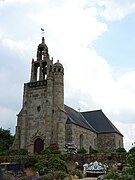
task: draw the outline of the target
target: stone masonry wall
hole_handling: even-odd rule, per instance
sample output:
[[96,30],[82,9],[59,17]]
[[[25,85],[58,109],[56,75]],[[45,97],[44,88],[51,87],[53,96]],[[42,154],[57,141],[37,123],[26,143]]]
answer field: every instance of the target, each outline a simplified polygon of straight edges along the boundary
[[120,147],[121,147],[125,146],[123,144],[123,136],[122,136],[119,134],[115,134],[115,139],[116,149]]
[[[69,130],[68,128],[68,133],[72,132],[70,133],[73,133],[69,135],[71,136],[72,134],[72,141],[77,147],[79,150],[81,147],[81,143],[83,148],[84,147],[87,151],[88,153],[89,151],[89,149],[90,145],[93,149],[97,149],[96,138],[97,140],[97,134],[93,132],[88,129],[86,129],[82,127],[72,124],[70,126],[71,129]],[[82,140],[80,139],[82,136]],[[67,134],[66,137],[68,136]]]
[[[20,138],[21,136],[20,143],[20,147],[22,148],[26,148],[30,151],[29,152],[33,153],[34,143],[34,142],[38,136],[40,138],[44,141],[44,148],[48,146],[49,146],[51,137],[52,129],[51,131],[52,126],[50,125],[52,122],[52,95],[50,95],[50,93],[48,98],[47,91],[46,81],[41,81],[43,82],[37,82],[25,84],[25,91],[23,99],[24,99],[23,104],[23,108],[21,112],[18,116],[18,121],[20,121],[19,126],[20,124]],[[49,84],[49,85],[48,86],[53,86]]]
[[101,133],[103,134],[98,134],[97,144],[98,146],[98,150],[101,152],[105,152],[109,151],[107,152],[111,151],[110,152],[118,148],[119,147],[123,147],[123,137],[121,135],[114,133]]

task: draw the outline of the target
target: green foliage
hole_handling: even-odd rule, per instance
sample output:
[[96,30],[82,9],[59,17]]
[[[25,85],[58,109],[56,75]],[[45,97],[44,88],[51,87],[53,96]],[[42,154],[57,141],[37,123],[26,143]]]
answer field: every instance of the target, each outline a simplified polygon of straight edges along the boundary
[[13,155],[11,156],[18,155],[28,155],[28,150],[24,148],[20,148],[22,149],[15,150],[11,150],[9,151],[9,155]]
[[81,170],[77,169],[74,170],[69,173],[74,176],[75,174],[79,179],[83,178],[83,174]]
[[131,154],[135,153],[135,146],[133,147],[129,150],[129,153]]
[[8,156],[9,154],[9,152],[7,151],[2,151],[1,153],[0,151],[0,156]]
[[9,156],[22,155],[28,155],[28,150],[24,148],[23,148],[16,150],[12,150],[0,152],[0,156]]
[[114,170],[108,173],[104,176],[104,179],[111,180],[134,180],[135,178],[135,155],[134,151],[135,149],[133,148],[131,148],[130,154],[127,154],[127,155],[124,162],[124,166],[121,173],[118,173],[118,171],[114,171]]
[[67,163],[63,160],[56,156],[54,156],[50,158],[47,163],[49,173],[51,171],[67,171]]
[[24,168],[32,168],[36,169],[36,163],[38,163],[38,160],[36,156],[35,157],[33,156],[34,157],[29,157],[25,163],[24,164]]
[[47,161],[41,158],[38,158],[36,164],[35,165],[36,169],[40,174],[41,175],[45,175],[43,174],[48,173],[48,168],[47,167],[48,165]]
[[126,152],[125,148],[121,147],[120,147],[116,149],[116,152],[119,153],[125,153]]
[[80,148],[82,149],[78,149],[77,152],[78,153],[82,154],[86,154],[87,152],[88,151],[84,148]]
[[44,175],[44,180],[53,180],[54,178],[52,173],[47,173],[49,174]]
[[12,136],[9,129],[5,130],[5,129],[0,128],[0,152],[1,152],[9,150],[9,147],[13,144],[14,138],[13,134]]
[[124,162],[125,164],[123,168],[121,173],[118,173],[118,171],[112,171],[108,173],[104,176],[104,179],[119,180],[132,180],[132,179],[134,180],[135,178],[135,153],[131,153],[133,154],[128,154],[126,157]]
[[119,176],[120,175],[116,172],[112,171],[113,172],[110,172],[104,176],[104,180],[118,180]]
[[124,169],[124,174],[129,174],[127,175],[132,176],[135,180],[135,154],[129,154],[126,158],[125,162],[126,164],[126,165]]
[[43,179],[46,180],[55,180],[53,179],[58,180],[65,180],[63,179],[68,180],[72,180],[72,178],[70,177],[71,176],[62,171],[53,171],[55,172],[51,172],[43,176]]
[[98,153],[98,150],[92,148],[91,151],[91,153]]
[[51,145],[45,149],[42,153],[43,154],[61,154],[61,151],[58,150],[58,145],[57,144],[53,144]]
[[9,171],[5,171],[3,174],[3,176],[2,180],[13,180],[14,178],[13,172]]
[[32,168],[38,171],[40,175],[43,175],[47,173],[51,173],[57,171],[61,171],[66,172],[67,168],[67,165],[65,161],[60,158],[62,156],[58,156],[54,155],[56,156],[52,156],[47,160],[46,160],[39,156],[33,156],[27,159],[27,160],[24,165],[24,168]]
[[129,154],[126,158],[125,163],[126,161],[126,164],[132,167],[135,167],[135,154]]
[[24,148],[19,149],[17,151],[17,155],[28,155],[28,150]]
[[8,153],[9,156],[13,156],[17,155],[17,150],[9,150]]
[[123,176],[121,177],[126,178],[123,180],[129,180],[134,179],[135,175],[134,169],[133,168],[129,166],[125,166],[123,169]]
[[66,173],[62,171],[55,171],[51,174],[53,174],[53,179],[57,179],[55,180],[59,179],[57,180],[62,180],[66,177],[68,177]]

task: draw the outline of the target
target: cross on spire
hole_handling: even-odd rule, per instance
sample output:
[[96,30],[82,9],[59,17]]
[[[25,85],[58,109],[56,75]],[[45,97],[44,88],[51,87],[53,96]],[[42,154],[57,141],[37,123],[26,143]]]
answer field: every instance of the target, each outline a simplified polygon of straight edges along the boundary
[[79,106],[78,110],[80,113],[81,108]]

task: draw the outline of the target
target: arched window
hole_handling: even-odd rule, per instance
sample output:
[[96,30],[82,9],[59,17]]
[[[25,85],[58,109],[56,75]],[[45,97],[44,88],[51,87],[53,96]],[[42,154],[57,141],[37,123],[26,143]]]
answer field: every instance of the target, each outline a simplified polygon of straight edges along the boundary
[[83,148],[84,144],[84,137],[82,133],[80,136],[80,149]]
[[44,143],[42,139],[41,138],[37,138],[34,143],[34,153],[40,154],[43,150],[44,146]]

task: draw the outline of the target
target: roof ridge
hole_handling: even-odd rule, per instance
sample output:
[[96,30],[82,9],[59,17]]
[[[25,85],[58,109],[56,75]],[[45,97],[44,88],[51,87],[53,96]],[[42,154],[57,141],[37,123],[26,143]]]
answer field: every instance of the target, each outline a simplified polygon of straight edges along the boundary
[[116,127],[105,114],[102,112],[104,116],[105,116],[108,121],[108,122],[114,129],[115,130],[119,133],[122,134],[120,132]]
[[79,113],[84,120],[90,127],[91,128],[95,131],[97,132],[89,123],[86,119],[82,114],[80,111]]
[[91,112],[102,111],[102,109],[96,109],[98,110],[94,109],[96,110],[83,111],[80,113],[87,113]]
[[70,107],[66,105],[64,105],[66,109],[65,110],[69,117],[72,122],[73,123],[74,123],[82,127],[84,127],[91,130],[92,131],[96,132],[96,130],[90,125],[86,119],[81,113],[82,112],[79,112]]

